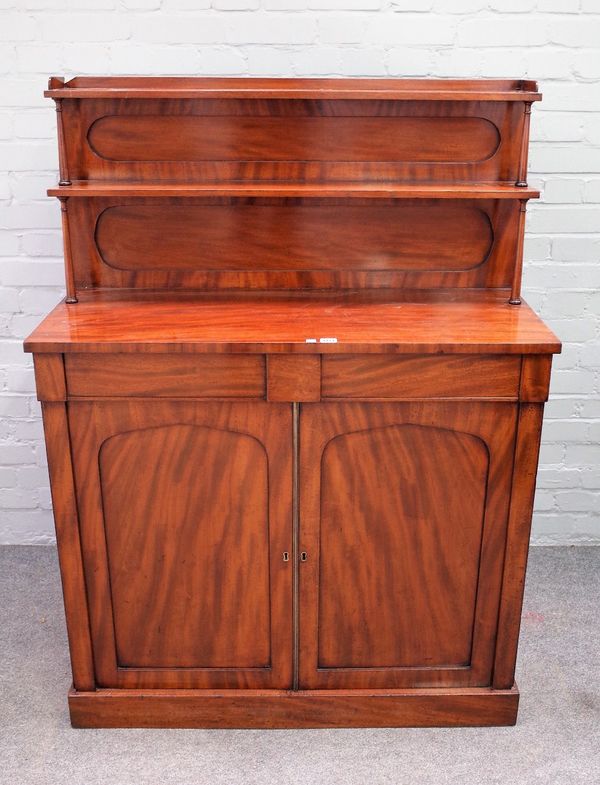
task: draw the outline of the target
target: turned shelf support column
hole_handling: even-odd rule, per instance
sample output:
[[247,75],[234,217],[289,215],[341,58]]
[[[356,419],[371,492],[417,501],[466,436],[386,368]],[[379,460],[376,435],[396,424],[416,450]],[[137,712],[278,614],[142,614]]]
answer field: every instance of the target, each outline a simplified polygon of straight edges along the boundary
[[530,134],[531,102],[524,102],[521,142],[521,146],[519,160],[518,178],[515,184],[518,187],[527,187],[527,176],[528,156],[529,138]]
[[[515,268],[509,304],[514,305],[521,305],[521,289],[523,258],[524,233],[526,205],[527,200],[520,200],[520,201],[520,208],[518,234],[518,240],[515,264]],[[527,173],[531,110],[532,103],[525,101],[523,107],[523,119],[518,174],[518,178],[515,184],[518,187],[527,187]]]
[[62,105],[62,99],[55,99],[55,103],[57,116],[57,131],[59,151],[59,186],[69,186],[72,184],[68,174],[68,171],[66,159],[66,150],[65,146],[63,122]]
[[[57,117],[57,131],[59,158],[59,186],[68,186],[72,185],[68,172],[66,149],[64,130],[62,98],[54,98]],[[50,77],[48,84],[48,89],[56,89],[64,87],[64,78],[60,77]]]
[[[66,303],[72,304],[77,302],[71,251],[70,235],[67,202],[68,197],[59,197],[61,208],[61,217],[63,240],[66,284]],[[59,155],[59,186],[68,186],[72,184],[68,173],[67,158],[64,129],[62,98],[54,98],[57,117],[57,132]],[[50,90],[64,87],[64,77],[50,77],[47,85]]]
[[519,212],[518,229],[517,244],[514,273],[509,304],[514,305],[521,305],[521,288],[523,264],[524,242],[525,221],[527,200],[522,198],[519,202]]
[[59,199],[61,207],[61,216],[63,240],[66,286],[66,297],[65,302],[69,304],[77,303],[76,289],[71,250],[71,245],[68,210],[68,197],[61,196]]

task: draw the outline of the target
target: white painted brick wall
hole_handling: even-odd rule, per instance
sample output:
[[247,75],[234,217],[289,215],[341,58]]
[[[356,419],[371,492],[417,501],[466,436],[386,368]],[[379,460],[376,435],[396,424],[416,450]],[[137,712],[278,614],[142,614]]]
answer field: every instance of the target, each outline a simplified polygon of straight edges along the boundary
[[600,82],[600,0],[154,0],[0,0],[0,348],[0,542],[47,543],[54,539],[39,408],[35,400],[31,358],[22,353],[21,340],[62,295],[63,279],[58,206],[45,197],[45,188],[56,181],[57,161],[53,105],[41,97],[48,74],[163,74],[325,76],[529,77],[539,79],[545,100],[532,113],[531,181],[546,191],[541,204],[530,203],[524,282],[527,297],[565,342],[564,353],[557,360],[545,425],[533,537],[537,543],[600,543]]

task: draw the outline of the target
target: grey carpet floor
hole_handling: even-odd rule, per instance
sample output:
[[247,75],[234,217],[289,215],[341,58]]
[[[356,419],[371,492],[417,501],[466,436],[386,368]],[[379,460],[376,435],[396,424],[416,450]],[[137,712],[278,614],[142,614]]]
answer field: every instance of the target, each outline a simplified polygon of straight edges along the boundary
[[9,546],[0,549],[0,783],[14,785],[60,784],[65,785],[172,785],[248,785],[295,784],[404,785],[505,785],[600,785],[600,548],[533,548],[527,583],[517,680],[522,693],[519,720],[515,728],[467,729],[396,729],[269,731],[183,730],[72,730],[69,724],[65,695],[70,679],[56,553],[52,548]]

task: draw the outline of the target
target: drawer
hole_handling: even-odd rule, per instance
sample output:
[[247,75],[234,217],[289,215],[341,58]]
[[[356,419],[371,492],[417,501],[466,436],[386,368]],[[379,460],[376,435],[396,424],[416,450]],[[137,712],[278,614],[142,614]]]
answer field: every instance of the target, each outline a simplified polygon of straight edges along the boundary
[[409,399],[420,398],[489,398],[518,399],[521,360],[520,356],[458,355],[434,356],[410,355],[403,356],[341,355],[337,356],[323,356],[321,399],[334,398]]
[[139,397],[208,398],[222,397],[233,398],[263,398],[265,394],[265,361],[263,355],[184,355],[112,354],[108,355],[92,354],[65,354],[65,367],[68,395],[72,397]]

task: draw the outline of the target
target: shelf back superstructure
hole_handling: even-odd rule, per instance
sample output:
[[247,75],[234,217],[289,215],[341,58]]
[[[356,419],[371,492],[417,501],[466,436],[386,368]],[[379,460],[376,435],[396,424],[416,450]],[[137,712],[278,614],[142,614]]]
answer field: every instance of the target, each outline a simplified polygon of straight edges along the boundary
[[519,304],[526,202],[540,194],[526,185],[530,106],[541,97],[534,82],[524,80],[234,79],[126,77],[78,77],[67,82],[54,76],[45,94],[56,102],[59,135],[60,185],[48,191],[62,202],[68,302],[77,302],[77,291],[92,289],[192,290],[449,289],[502,289],[511,303]]

